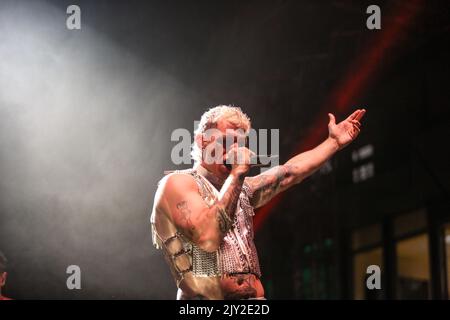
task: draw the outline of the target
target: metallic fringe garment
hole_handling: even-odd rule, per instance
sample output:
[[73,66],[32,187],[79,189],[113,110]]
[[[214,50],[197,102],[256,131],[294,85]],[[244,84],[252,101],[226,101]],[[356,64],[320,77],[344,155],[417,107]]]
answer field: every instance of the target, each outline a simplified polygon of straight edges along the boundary
[[[261,273],[256,248],[253,241],[254,232],[253,229],[253,220],[254,212],[249,200],[251,196],[249,187],[244,182],[244,185],[238,201],[236,212],[232,227],[224,238],[218,250],[214,252],[206,252],[185,238],[182,234],[178,232],[164,240],[158,235],[154,223],[154,216],[151,220],[153,239],[153,243],[157,249],[163,249],[167,260],[176,274],[174,274],[178,287],[183,279],[185,273],[192,272],[195,277],[209,277],[240,273],[251,273],[261,278]],[[200,194],[208,207],[212,206],[216,200],[219,193],[207,180],[194,169],[175,171],[170,174],[187,174],[192,176],[198,185]],[[188,256],[190,263],[190,267],[180,270],[177,265],[177,259],[183,256]],[[169,244],[174,241],[179,241],[182,249],[176,252],[171,252]]]

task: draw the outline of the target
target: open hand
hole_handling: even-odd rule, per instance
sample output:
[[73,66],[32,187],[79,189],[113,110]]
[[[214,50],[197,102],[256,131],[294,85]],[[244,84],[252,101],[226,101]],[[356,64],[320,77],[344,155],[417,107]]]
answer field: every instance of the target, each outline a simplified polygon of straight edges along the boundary
[[360,132],[361,125],[360,121],[364,115],[366,111],[365,109],[359,109],[354,112],[347,118],[340,123],[336,124],[336,120],[334,115],[330,113],[328,114],[329,118],[328,131],[329,129],[329,137],[335,140],[340,149],[344,148],[347,145],[351,142],[356,139]]

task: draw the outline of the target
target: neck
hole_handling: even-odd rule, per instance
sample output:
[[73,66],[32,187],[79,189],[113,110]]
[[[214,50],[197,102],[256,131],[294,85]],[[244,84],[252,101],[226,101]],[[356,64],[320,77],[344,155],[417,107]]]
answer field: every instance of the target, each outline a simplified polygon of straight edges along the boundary
[[226,177],[221,177],[207,169],[206,167],[201,165],[202,164],[198,164],[193,167],[195,168],[199,174],[200,174],[204,177],[219,190],[220,190],[224,183],[226,179]]

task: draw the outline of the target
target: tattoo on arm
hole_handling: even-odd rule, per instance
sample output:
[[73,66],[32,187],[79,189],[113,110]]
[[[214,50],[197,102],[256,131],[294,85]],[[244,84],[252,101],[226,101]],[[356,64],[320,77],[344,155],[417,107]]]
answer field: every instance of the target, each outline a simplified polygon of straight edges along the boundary
[[218,221],[219,229],[223,237],[231,228],[233,223],[237,204],[242,188],[242,185],[244,180],[243,176],[236,177],[230,176],[225,183],[221,191],[222,195],[217,205],[216,217]]
[[275,168],[274,172],[261,174],[255,177],[249,178],[249,184],[252,190],[253,195],[251,201],[251,202],[254,207],[258,207],[263,205],[266,203],[287,186],[289,182],[289,179],[292,179],[293,173],[293,167],[290,165],[283,165]]
[[232,221],[228,215],[227,214],[225,210],[219,207],[218,207],[216,215],[219,227],[220,233],[223,235],[225,235],[232,226]]
[[[218,232],[222,239],[232,227],[238,200],[241,192],[244,180],[244,176],[238,176],[230,175],[223,186],[218,200],[213,208],[205,213],[209,219],[209,217],[217,220]],[[192,211],[187,201],[184,200],[177,203],[176,207],[178,214],[180,224],[184,226],[183,230],[187,237],[194,241],[200,239],[201,227],[197,228],[192,221]]]
[[182,201],[176,204],[176,206],[180,213],[181,213],[181,217],[182,223],[186,225],[186,230],[187,234],[190,238],[194,238],[196,234],[195,226],[193,224],[191,220],[191,210],[189,209],[187,201]]

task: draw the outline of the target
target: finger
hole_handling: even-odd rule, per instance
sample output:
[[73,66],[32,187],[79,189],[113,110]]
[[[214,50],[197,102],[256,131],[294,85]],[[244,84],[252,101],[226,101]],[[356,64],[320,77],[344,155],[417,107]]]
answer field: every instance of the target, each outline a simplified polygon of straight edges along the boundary
[[[226,150],[227,152],[226,157],[227,161],[231,161],[235,161],[236,158],[238,153],[238,147],[237,143],[233,143],[229,148],[230,149]],[[229,162],[231,163],[233,162]]]
[[360,133],[360,129],[356,127],[353,127],[353,137],[355,137]]
[[357,120],[350,120],[350,122],[358,127],[362,126],[361,125],[361,123]]
[[239,148],[239,160],[241,160],[237,163],[242,164],[249,164],[253,162],[251,161],[256,161],[256,154],[249,149],[244,147],[240,147],[242,148]]
[[230,147],[229,149],[232,150],[237,151],[237,150],[239,147],[240,146],[236,143],[233,143]]
[[347,120],[351,120],[355,119],[355,117],[359,114],[360,110],[359,109],[357,110],[350,115],[347,119]]
[[353,130],[355,130],[359,133],[361,129],[355,125],[353,126]]
[[336,124],[336,120],[334,115],[330,113],[328,113],[329,119],[329,125],[334,125]]
[[364,109],[362,109],[355,119],[355,120],[359,120],[358,121],[362,119],[362,118],[366,112],[366,110]]

